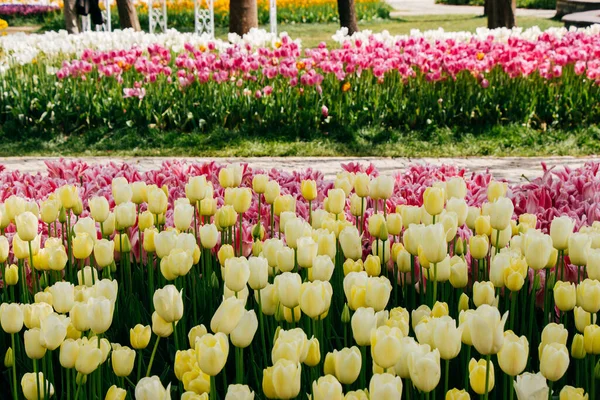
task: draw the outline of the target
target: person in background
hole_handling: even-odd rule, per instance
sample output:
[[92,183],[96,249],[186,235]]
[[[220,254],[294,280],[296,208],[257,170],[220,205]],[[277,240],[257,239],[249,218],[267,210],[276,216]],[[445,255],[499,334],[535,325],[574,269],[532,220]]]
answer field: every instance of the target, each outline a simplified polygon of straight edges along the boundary
[[78,16],[76,12],[76,6],[77,0],[64,0],[64,9],[63,7],[65,22],[66,29],[69,34],[75,34],[79,33]]

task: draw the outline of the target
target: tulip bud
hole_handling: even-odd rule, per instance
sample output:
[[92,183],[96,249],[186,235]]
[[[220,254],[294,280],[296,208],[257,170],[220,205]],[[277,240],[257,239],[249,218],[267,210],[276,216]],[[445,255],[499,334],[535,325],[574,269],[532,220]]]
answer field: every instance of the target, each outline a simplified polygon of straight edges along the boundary
[[461,311],[465,311],[469,309],[469,303],[470,301],[469,296],[464,293],[462,293],[459,299],[458,308],[459,314]]
[[7,267],[6,267],[5,271],[4,282],[9,286],[13,286],[17,284],[19,279],[18,267],[13,264]]
[[109,215],[105,222],[101,224],[101,232],[104,237],[108,237],[114,233],[116,224],[115,221],[115,214],[113,213],[109,213]]
[[574,335],[574,336],[571,347],[571,356],[575,359],[581,359],[585,358],[586,354],[584,338],[585,337],[581,334],[578,333]]
[[[478,361],[472,358],[469,363],[469,382],[473,391],[480,395],[490,392],[494,388],[495,382],[494,366],[492,361],[489,362],[489,371],[487,371],[486,360],[482,359]],[[487,383],[487,392],[486,389],[486,381]],[[486,373],[488,377],[486,380]]]
[[113,241],[114,251],[119,252],[128,253],[132,250],[131,243],[129,237],[127,233],[122,233],[124,234],[117,234],[113,239]]
[[4,364],[5,368],[12,368],[14,364],[14,358],[13,351],[11,347],[9,347],[6,352],[4,360]]

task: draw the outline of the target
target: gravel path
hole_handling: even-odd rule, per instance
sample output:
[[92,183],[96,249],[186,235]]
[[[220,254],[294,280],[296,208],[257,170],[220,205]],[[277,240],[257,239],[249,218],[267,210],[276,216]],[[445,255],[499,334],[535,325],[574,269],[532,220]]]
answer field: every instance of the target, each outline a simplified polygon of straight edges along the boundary
[[[458,6],[452,5],[436,4],[434,0],[386,0],[394,9],[393,16],[407,16],[430,15],[468,14],[483,15],[483,7],[479,6]],[[517,16],[530,16],[544,18],[552,18],[555,14],[555,10],[543,10],[517,9]]]
[[[341,169],[340,164],[349,162],[372,163],[384,174],[405,170],[408,165],[416,163],[451,164],[466,168],[471,171],[478,172],[489,169],[496,178],[503,178],[513,182],[523,181],[523,176],[530,180],[542,174],[541,162],[545,162],[548,166],[552,166],[576,168],[589,161],[600,161],[600,157],[577,158],[573,157],[542,157],[522,158],[515,157],[499,158],[364,158],[345,158],[341,157],[319,158],[281,157],[277,158],[177,158],[191,162],[205,162],[214,160],[220,163],[237,162],[248,163],[253,167],[265,169],[275,168],[288,171],[312,168],[323,172],[327,178],[333,178]],[[59,158],[44,158],[10,157],[0,159],[0,165],[4,165],[8,171],[18,170],[24,173],[46,173],[45,160],[55,160]],[[156,157],[156,158],[84,157],[80,159],[90,163],[126,162],[136,164],[140,171],[159,169],[162,162],[173,158]]]

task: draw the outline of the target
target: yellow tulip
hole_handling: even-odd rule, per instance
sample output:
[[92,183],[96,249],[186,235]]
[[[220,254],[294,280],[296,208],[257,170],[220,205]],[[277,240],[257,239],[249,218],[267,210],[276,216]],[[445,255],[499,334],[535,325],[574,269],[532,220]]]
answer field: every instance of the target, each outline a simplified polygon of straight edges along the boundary
[[101,362],[103,357],[101,349],[98,347],[97,342],[89,342],[80,346],[75,365],[76,370],[83,375],[88,375],[97,369]]
[[557,307],[563,312],[570,311],[574,309],[576,304],[576,288],[575,284],[571,282],[567,282],[557,281],[555,284],[553,289],[555,302]]
[[[122,231],[134,225],[136,221],[137,214],[135,204],[131,202],[126,202],[115,206],[114,210],[115,226],[117,230]],[[159,189],[158,191],[162,193]],[[108,220],[104,222],[106,223]]]
[[514,385],[515,390],[518,399],[544,400],[548,399],[549,392],[549,388],[547,384],[546,379],[539,371],[537,374],[528,373],[524,373],[518,376]]
[[600,283],[598,280],[586,279],[577,286],[576,291],[577,304],[583,308],[587,312],[596,314],[600,309]]
[[519,337],[511,331],[506,331],[504,334],[504,345],[498,353],[498,363],[503,372],[510,376],[516,376],[522,373],[526,366],[529,354],[529,344],[527,338],[524,336]]
[[573,232],[574,227],[575,223],[570,217],[566,216],[562,216],[560,217],[556,217],[552,220],[550,228],[550,235],[552,239],[553,245],[557,250],[566,250],[569,246],[569,238]]
[[121,377],[126,377],[130,375],[133,369],[136,355],[135,351],[125,346],[121,346],[113,349],[111,357],[112,365],[113,370],[116,376]]
[[284,359],[280,359],[273,366],[272,378],[273,388],[277,398],[282,399],[291,399],[297,397],[300,391],[301,381],[301,364]]
[[476,309],[472,315],[467,321],[472,341],[474,346],[480,354],[485,355],[495,354],[499,352],[503,345],[504,341],[504,337],[503,333],[505,324],[508,317],[508,311],[501,318],[498,309],[487,304],[483,304]]
[[565,373],[569,365],[569,352],[564,344],[555,342],[546,345],[543,348],[540,361],[540,371],[549,381],[558,381]]
[[418,350],[411,352],[408,356],[408,368],[411,380],[416,388],[426,393],[431,392],[438,384],[441,376],[440,357],[440,352],[436,349],[430,352],[430,346],[426,344],[424,345],[420,345]]
[[278,296],[282,305],[289,308],[294,308],[299,305],[300,296],[302,281],[299,274],[289,272],[285,272],[276,277],[274,282],[277,289]]
[[[332,285],[326,281],[315,281],[313,282],[306,282],[301,284],[299,296],[299,304],[302,311],[312,319],[318,319],[323,314],[328,311],[331,304],[331,300],[333,293]],[[281,291],[279,294],[281,299]]]
[[93,248],[94,254],[94,258],[99,268],[103,268],[111,265],[114,260],[114,256],[115,244],[113,241],[109,241],[105,239],[100,239],[102,240],[97,241]]
[[[486,382],[487,380],[487,392],[491,392],[493,389],[495,384],[494,363],[490,361],[487,365],[486,360],[482,359],[478,361],[472,358],[469,363],[469,379],[470,385],[474,392],[480,395],[486,394]],[[489,364],[489,371],[487,366]],[[488,377],[486,380],[486,373]]]
[[[45,394],[47,391],[50,399],[54,394],[54,386],[50,382],[46,380],[43,373],[39,372],[36,378],[36,373],[25,373],[21,379],[21,386],[24,397],[28,400],[42,400],[46,399]],[[40,392],[38,392],[38,382],[40,389],[45,388]]]
[[349,385],[355,382],[360,373],[362,365],[362,360],[360,351],[355,345],[351,348],[344,348],[340,351],[334,350],[333,353],[327,353],[325,361],[324,370],[325,374],[329,374],[333,375],[343,384]]
[[145,377],[140,380],[137,384],[135,390],[135,400],[166,400],[170,399],[170,385],[165,389],[160,380],[158,376],[153,376],[151,377]]
[[7,266],[5,270],[4,282],[9,286],[16,286],[19,280],[19,275],[18,268],[16,265],[12,264],[8,266]]
[[583,266],[587,264],[588,253],[591,248],[591,238],[588,234],[584,233],[577,232],[570,235],[568,241],[568,252],[571,263],[577,266]]
[[595,355],[600,354],[600,326],[593,324],[595,325],[589,325],[585,327],[584,334],[584,345],[586,353]]
[[112,385],[107,392],[105,398],[105,400],[125,400],[127,393],[125,389],[119,388],[115,385]]
[[313,400],[343,400],[344,398],[342,386],[338,380],[332,375],[326,375],[321,377],[317,380],[312,383]]
[[24,317],[23,313],[21,309],[17,303],[3,303],[0,307],[0,320],[3,331],[10,334],[14,334],[20,332],[23,326],[24,321]]
[[365,308],[361,307],[356,310],[352,316],[351,321],[351,325],[354,339],[359,346],[369,346],[371,343],[371,331],[377,327],[377,318],[373,308]]
[[402,331],[398,328],[386,326],[381,326],[376,329],[371,331],[371,353],[375,363],[385,369],[390,368],[398,362],[400,358],[400,343],[403,336]]
[[487,197],[489,202],[493,202],[500,198],[505,196],[508,188],[508,184],[504,182],[492,181],[488,184],[487,193]]
[[575,388],[571,386],[565,385],[561,391],[559,396],[559,400],[588,400],[589,396],[585,392],[583,388]]
[[429,187],[424,190],[423,196],[423,204],[427,213],[433,216],[440,214],[444,208],[445,196],[444,189],[437,187]]
[[448,391],[445,396],[445,400],[470,400],[470,396],[468,392],[463,389],[464,390],[460,390],[455,388]]
[[494,286],[492,282],[482,282],[476,281],[473,286],[473,301],[476,307],[486,304],[487,305],[493,305],[495,301],[495,297]]

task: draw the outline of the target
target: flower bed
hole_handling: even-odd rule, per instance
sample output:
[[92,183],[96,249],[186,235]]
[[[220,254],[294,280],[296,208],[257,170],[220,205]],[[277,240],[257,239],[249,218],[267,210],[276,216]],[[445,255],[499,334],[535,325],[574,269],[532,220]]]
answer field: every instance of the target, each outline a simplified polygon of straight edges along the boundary
[[181,130],[243,127],[256,132],[288,126],[306,137],[322,131],[341,130],[350,134],[364,126],[421,129],[433,126],[493,125],[507,123],[522,123],[535,127],[577,127],[599,121],[598,91],[600,39],[597,26],[588,29],[573,31],[554,29],[544,32],[537,30],[481,30],[476,34],[433,32],[394,37],[366,32],[348,38],[341,32],[336,35],[339,45],[330,48],[323,43],[318,48],[301,50],[300,43],[284,35],[275,37],[262,31],[255,31],[243,38],[231,35],[231,43],[175,32],[162,35],[148,35],[140,33],[89,33],[74,38],[54,33],[38,36],[3,38],[0,43],[4,49],[7,72],[0,100],[4,104],[0,120],[6,130],[54,133],[108,126],[113,129],[135,126],[141,129],[149,126]]
[[82,162],[48,162],[47,174],[32,175],[0,169],[1,196],[0,211],[1,321],[0,344],[5,353],[1,387],[3,397],[35,399],[40,392],[65,398],[149,399],[290,398],[311,394],[313,399],[468,398],[479,395],[513,399],[513,383],[517,399],[548,398],[552,392],[568,399],[596,398],[595,366],[600,332],[595,316],[600,309],[599,163],[572,170],[544,169],[543,176],[527,183],[511,184],[494,181],[490,174],[474,174],[449,166],[415,166],[386,177],[371,166],[347,163],[334,181],[326,181],[318,171],[260,171],[246,165],[164,163],[160,169],[141,173],[129,164],[88,165]]

